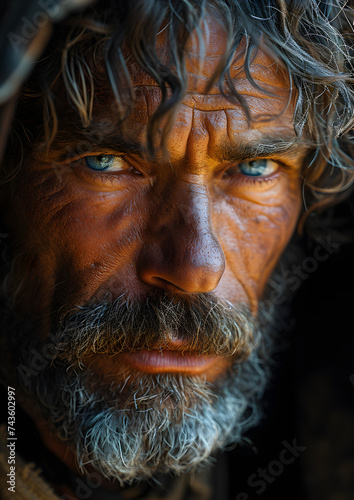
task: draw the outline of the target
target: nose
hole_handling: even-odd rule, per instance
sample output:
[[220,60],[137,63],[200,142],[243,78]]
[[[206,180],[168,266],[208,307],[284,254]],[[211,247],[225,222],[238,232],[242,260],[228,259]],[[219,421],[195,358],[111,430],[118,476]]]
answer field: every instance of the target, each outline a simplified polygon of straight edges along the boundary
[[207,190],[200,186],[184,185],[183,194],[179,191],[165,193],[158,198],[166,201],[156,205],[151,214],[145,241],[137,260],[137,272],[140,279],[150,286],[188,293],[203,293],[210,292],[216,288],[225,270],[225,257],[221,246],[213,231],[211,217],[211,202]]

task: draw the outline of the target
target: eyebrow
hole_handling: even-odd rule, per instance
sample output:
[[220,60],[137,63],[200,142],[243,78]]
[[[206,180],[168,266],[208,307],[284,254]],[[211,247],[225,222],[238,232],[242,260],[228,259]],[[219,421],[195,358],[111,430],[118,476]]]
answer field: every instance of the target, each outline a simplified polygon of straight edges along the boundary
[[[87,136],[80,134],[72,134],[70,142],[80,144],[85,143],[91,146],[84,150],[78,148],[74,146],[70,149],[66,147],[66,152],[62,155],[62,159],[68,159],[83,155],[88,156],[92,153],[92,155],[97,154],[99,149],[116,151],[125,154],[134,153],[142,156],[146,155],[146,149],[143,144],[135,141],[129,141],[117,136],[109,136],[105,137],[101,140],[93,139],[94,133]],[[62,149],[60,144],[64,143],[67,144],[69,141],[62,137],[55,146],[55,149]],[[90,136],[92,136],[92,141],[90,141]]]
[[221,161],[227,161],[237,163],[248,160],[252,160],[261,158],[278,157],[287,157],[304,156],[307,149],[300,142],[297,137],[286,138],[280,137],[274,137],[266,135],[259,140],[245,143],[239,142],[225,146],[219,146],[215,156]]
[[[262,158],[279,157],[291,158],[294,157],[304,157],[307,149],[296,136],[284,136],[265,134],[259,140],[246,142],[240,140],[233,144],[219,145],[213,152],[212,156],[222,162],[227,162],[238,163]],[[146,158],[150,157],[144,144],[130,139],[126,139],[114,133],[107,134],[99,141],[93,139],[96,135],[94,129],[88,136],[79,134],[81,139],[85,139],[89,142],[92,136],[92,148],[85,152],[88,156],[91,150],[93,156],[99,150],[97,149],[116,151],[123,154],[134,154]],[[66,147],[66,158],[78,156],[78,152],[73,147],[70,153]],[[154,157],[155,159],[159,157],[161,150],[157,146]],[[70,137],[72,142],[73,136]]]

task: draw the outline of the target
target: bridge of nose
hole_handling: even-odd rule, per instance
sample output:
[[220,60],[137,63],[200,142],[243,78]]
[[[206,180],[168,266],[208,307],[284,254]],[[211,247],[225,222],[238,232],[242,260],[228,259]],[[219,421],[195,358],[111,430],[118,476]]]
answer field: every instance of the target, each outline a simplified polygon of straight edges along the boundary
[[191,293],[202,293],[214,290],[222,277],[225,267],[225,257],[220,244],[214,232],[211,217],[211,201],[207,186],[197,182],[195,173],[190,180],[175,179],[174,185],[170,184],[157,196],[155,205],[151,210],[146,239],[138,259],[138,272],[143,280],[154,286],[168,285]]

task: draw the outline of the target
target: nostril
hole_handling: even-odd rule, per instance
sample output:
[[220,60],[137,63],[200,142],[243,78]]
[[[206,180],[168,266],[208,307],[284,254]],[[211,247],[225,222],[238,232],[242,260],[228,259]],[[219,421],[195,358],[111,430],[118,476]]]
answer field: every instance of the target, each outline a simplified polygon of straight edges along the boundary
[[186,293],[186,290],[185,290],[174,283],[163,278],[156,276],[151,276],[149,280],[151,285],[168,290],[172,289],[180,291]]

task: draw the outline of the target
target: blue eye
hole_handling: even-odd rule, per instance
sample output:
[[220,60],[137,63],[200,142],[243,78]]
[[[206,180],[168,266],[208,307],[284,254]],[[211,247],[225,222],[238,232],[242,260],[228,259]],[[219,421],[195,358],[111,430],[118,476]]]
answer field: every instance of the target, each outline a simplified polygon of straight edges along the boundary
[[239,172],[244,175],[249,176],[258,177],[270,175],[278,169],[278,164],[272,160],[264,159],[259,159],[261,160],[256,160],[245,162],[240,163],[238,166]]
[[112,171],[118,171],[123,169],[123,162],[118,156],[101,154],[97,156],[86,156],[85,159],[86,164],[90,169],[98,171],[105,171],[109,169]]

